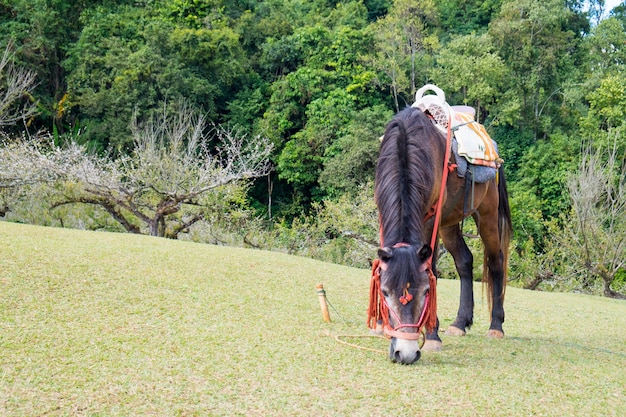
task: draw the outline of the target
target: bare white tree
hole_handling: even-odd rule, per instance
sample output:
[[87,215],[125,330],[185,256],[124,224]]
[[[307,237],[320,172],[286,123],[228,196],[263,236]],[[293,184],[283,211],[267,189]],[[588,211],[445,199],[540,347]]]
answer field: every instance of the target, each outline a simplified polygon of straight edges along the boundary
[[626,295],[614,290],[612,286],[619,271],[626,268],[626,166],[623,160],[619,158],[616,144],[612,150],[593,152],[589,149],[583,153],[579,171],[569,178],[568,187],[571,198],[574,217],[561,234],[556,236],[561,248],[569,253],[566,259],[573,274],[582,275],[581,284],[585,290],[593,286],[598,278],[601,280],[604,296],[616,298],[626,298]]
[[35,86],[36,74],[31,71],[16,67],[13,63],[13,48],[10,42],[0,58],[0,127],[14,125],[20,121],[24,121],[35,115],[37,112],[36,104],[30,93]]
[[13,143],[0,149],[0,187],[18,186],[35,182],[53,181],[62,191],[55,202],[51,204],[53,208],[68,204],[92,204],[102,207],[129,232],[174,237],[204,218],[211,191],[267,174],[270,169],[269,157],[272,147],[268,139],[260,136],[252,136],[218,126],[210,127],[204,117],[196,114],[183,104],[173,114],[164,110],[161,115],[142,126],[133,123],[135,147],[131,155],[113,160],[91,154],[82,146],[72,143],[62,147],[25,140]]

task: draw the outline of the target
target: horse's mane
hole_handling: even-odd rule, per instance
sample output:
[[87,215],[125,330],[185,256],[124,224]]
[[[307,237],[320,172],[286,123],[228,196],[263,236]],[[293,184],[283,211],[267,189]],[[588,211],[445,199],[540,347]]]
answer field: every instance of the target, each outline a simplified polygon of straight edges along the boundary
[[381,245],[391,246],[397,243],[419,244],[428,243],[429,237],[424,236],[423,225],[425,215],[438,195],[440,185],[436,178],[440,178],[445,148],[445,139],[425,114],[420,110],[409,107],[397,114],[387,125],[381,146],[376,172],[375,189],[375,197],[379,212],[381,232]]

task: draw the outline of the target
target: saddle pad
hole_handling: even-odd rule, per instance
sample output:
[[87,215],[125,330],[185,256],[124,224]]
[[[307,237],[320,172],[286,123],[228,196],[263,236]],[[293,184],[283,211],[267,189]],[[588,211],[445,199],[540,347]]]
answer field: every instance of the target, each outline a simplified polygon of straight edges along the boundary
[[465,178],[468,172],[469,172],[472,177],[472,181],[476,183],[485,183],[495,178],[496,176],[496,168],[488,166],[471,164],[465,157],[461,157],[458,152],[458,143],[455,137],[452,140],[452,150],[456,164],[456,173],[458,177]]
[[466,158],[470,163],[495,168],[499,167],[499,156],[491,138],[485,129],[484,126],[475,121],[472,115],[467,113],[455,112],[452,127],[453,132],[458,144],[458,154]]

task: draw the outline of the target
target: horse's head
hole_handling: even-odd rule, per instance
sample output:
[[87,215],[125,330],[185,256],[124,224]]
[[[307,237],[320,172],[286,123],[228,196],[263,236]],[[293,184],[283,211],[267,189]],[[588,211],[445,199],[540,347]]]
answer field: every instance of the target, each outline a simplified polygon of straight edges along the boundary
[[382,302],[383,325],[385,334],[391,338],[389,355],[392,361],[403,364],[412,364],[420,358],[420,350],[419,341],[421,328],[424,324],[427,312],[430,287],[429,282],[429,262],[432,252],[429,245],[418,246],[400,243],[390,247],[379,248],[378,254],[380,261],[380,295]]

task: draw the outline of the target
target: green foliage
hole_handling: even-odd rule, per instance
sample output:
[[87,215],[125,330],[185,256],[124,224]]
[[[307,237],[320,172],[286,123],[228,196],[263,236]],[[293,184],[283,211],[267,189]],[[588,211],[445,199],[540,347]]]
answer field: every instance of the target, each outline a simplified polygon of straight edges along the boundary
[[616,289],[615,290],[622,293],[626,293],[626,268],[622,268],[616,272],[612,286]]
[[589,93],[587,97],[590,103],[590,107],[588,115],[581,123],[583,133],[593,136],[600,129],[604,131],[614,128],[622,126],[626,117],[626,81],[623,74],[616,74],[614,75],[609,75],[601,80],[599,88]]
[[[80,122],[86,128],[83,137],[85,141],[100,150],[111,148],[116,151],[123,151],[131,142],[129,123],[135,110],[143,114],[153,106],[159,98],[164,98],[166,94],[158,89],[156,83],[157,75],[166,64],[165,58],[147,42],[146,35],[150,30],[145,27],[149,24],[149,15],[144,9],[123,7],[114,11],[102,9],[95,10],[89,17],[78,41],[68,52],[68,58],[63,65],[69,74],[68,79],[68,87],[72,97],[69,102],[79,110],[81,117]],[[164,40],[167,30],[163,25],[160,40]],[[154,27],[153,35],[157,34],[158,28]],[[154,45],[161,43],[155,39]]]
[[176,27],[164,20],[156,18],[143,8],[122,7],[113,12],[100,10],[92,15],[84,28],[80,39],[69,51],[65,66],[70,75],[68,81],[73,103],[82,115],[81,123],[86,127],[84,135],[85,140],[101,149],[111,148],[118,152],[128,149],[130,142],[129,122],[135,114],[145,121],[164,99],[173,102],[184,98],[194,105],[216,113],[225,110],[225,99],[236,84],[242,83],[246,70],[244,55],[235,32],[227,27],[195,29]]
[[195,0],[176,0],[172,1],[164,2],[163,15],[175,22],[179,22],[194,29],[199,29],[208,24],[213,25],[224,25],[224,9],[222,0],[203,1]]
[[[550,141],[541,141],[529,149],[523,158],[517,180],[510,188],[512,197],[516,199],[519,192],[523,202],[519,207],[539,208],[544,219],[558,218],[560,214],[569,211],[570,203],[566,185],[568,176],[578,169],[578,159],[582,148],[581,142],[564,135],[551,135]],[[528,227],[529,230],[537,230],[536,223]],[[540,235],[533,235],[535,242],[539,243]],[[531,202],[536,197],[536,203]],[[536,214],[531,217],[536,219]]]
[[516,100],[517,104],[511,106],[505,101],[501,106],[503,110],[516,110],[516,114],[512,114],[508,116],[513,124],[533,131],[536,138],[549,134],[560,124],[560,120],[552,115],[558,114],[554,106],[560,105],[560,88],[569,78],[578,76],[575,70],[579,56],[572,53],[580,41],[578,33],[568,26],[572,12],[559,0],[540,1],[536,0],[523,0],[504,3],[498,16],[491,22],[488,33],[492,37],[496,50],[511,72],[506,87],[511,93],[510,99]]
[[590,107],[587,115],[580,120],[580,134],[596,149],[615,148],[616,152],[623,155],[626,150],[626,83],[623,72],[610,72],[605,77],[601,79],[599,87],[587,95]]
[[590,71],[602,73],[613,71],[623,71],[623,66],[626,62],[626,50],[623,46],[626,39],[626,32],[624,23],[613,17],[601,21],[592,31],[590,35],[585,41],[585,46],[589,49]]
[[380,141],[380,137],[384,131],[386,121],[391,119],[392,115],[390,110],[383,106],[376,106],[359,111],[353,115],[353,122],[349,124],[348,131],[338,138],[326,151],[324,161],[324,166],[319,178],[320,184],[328,195],[336,197],[345,194],[349,196],[354,194],[366,183],[373,180]]
[[517,241],[523,243],[519,250],[526,254],[531,253],[528,251],[542,251],[544,248],[544,237],[546,233],[545,222],[545,218],[542,212],[541,202],[534,192],[534,190],[511,190],[510,200],[509,200],[513,222],[513,228]]
[[620,21],[625,28],[626,26],[626,4],[622,3],[621,3],[611,10],[610,16],[614,17]]
[[[528,150],[534,143],[532,132],[521,130],[510,126],[504,123],[499,123],[497,119],[493,125],[489,127],[489,131],[493,139],[497,142],[499,155],[504,159],[504,165],[508,182],[513,183],[517,182],[520,178],[520,170],[523,165],[523,160],[524,156]],[[494,116],[498,119],[501,114],[497,112]]]
[[434,4],[432,0],[416,2],[408,0],[394,2],[387,15],[371,25],[376,41],[374,53],[368,54],[370,63],[381,75],[381,82],[387,85],[391,93],[396,111],[413,102],[412,96],[420,86],[430,81],[430,71],[432,64],[432,56],[439,46],[439,41],[434,29],[437,16]]
[[[626,149],[626,85],[624,80],[626,21],[623,4],[615,8],[608,19],[600,20],[601,1],[591,1],[589,13],[581,1],[540,0],[444,0],[440,1],[388,0],[173,0],[118,0],[114,1],[14,0],[0,2],[0,48],[13,41],[16,66],[36,72],[38,83],[28,100],[36,102],[41,115],[12,130],[52,131],[57,145],[70,135],[99,152],[122,158],[134,148],[130,120],[147,121],[168,102],[171,107],[181,99],[205,112],[213,123],[227,123],[239,131],[272,139],[274,171],[245,189],[251,205],[235,203],[232,211],[225,207],[223,218],[212,212],[214,228],[206,231],[210,243],[248,241],[259,246],[288,247],[301,238],[322,248],[315,256],[347,261],[355,243],[340,233],[322,227],[313,216],[324,217],[330,206],[361,195],[362,187],[372,180],[380,135],[393,112],[411,104],[417,87],[432,82],[443,88],[451,104],[471,104],[496,141],[505,163],[516,232],[516,253],[512,265],[532,280],[538,276],[530,271],[535,260],[540,275],[549,272],[548,265],[565,258],[550,244],[549,229],[567,223],[570,206],[565,184],[568,173],[575,171],[583,141],[596,149],[613,145],[620,156]],[[101,218],[96,209],[73,214],[64,205],[53,211],[66,222],[96,228],[103,222],[69,221],[70,216]],[[36,208],[29,219],[39,216],[42,223],[53,224],[57,219]],[[2,200],[17,208],[23,196],[12,191]],[[278,226],[256,219],[256,215],[280,220]]]
[[352,195],[345,194],[336,200],[328,200],[313,205],[312,214],[294,219],[291,223],[282,222],[274,226],[275,239],[272,248],[276,250],[283,250],[293,254],[315,258],[320,260],[363,268],[369,268],[371,259],[375,256],[375,250],[378,243],[378,236],[377,231],[378,219],[376,207],[371,196],[373,192],[373,181],[363,185]]
[[486,1],[480,0],[444,0],[437,3],[437,7],[440,12],[441,25],[444,33],[448,35],[478,33],[486,31],[491,20],[496,15],[504,1],[502,0],[490,0]]
[[309,188],[316,183],[320,175],[327,148],[338,138],[345,134],[345,128],[350,125],[353,118],[354,108],[354,97],[342,90],[334,90],[325,97],[313,100],[307,108],[307,123],[303,130],[296,133],[286,145],[278,160],[278,170],[281,177],[298,188],[304,187]]
[[366,6],[367,10],[368,21],[374,21],[382,17],[387,13],[390,6],[391,6],[392,2],[391,0],[364,0],[363,3]]
[[335,156],[335,151],[327,151],[336,141],[347,133],[355,122],[354,115],[362,108],[373,104],[372,93],[378,94],[373,86],[375,76],[362,65],[361,58],[372,44],[374,38],[357,27],[365,24],[365,12],[361,20],[353,19],[350,25],[344,25],[343,20],[349,8],[338,6],[337,12],[329,14],[328,21],[335,27],[328,27],[320,24],[299,29],[292,35],[270,44],[271,48],[264,51],[269,63],[272,51],[282,51],[286,47],[294,53],[290,55],[275,54],[276,57],[294,56],[293,63],[283,60],[271,65],[278,71],[289,71],[290,65],[301,60],[302,66],[274,82],[270,88],[272,93],[262,126],[275,143],[278,153],[276,160],[279,177],[293,187],[299,201],[308,203],[325,195],[319,187],[320,176],[326,160]]
[[[447,45],[438,55],[437,66],[433,72],[433,78],[439,87],[446,91],[457,92],[458,97],[452,95],[446,99],[451,103],[469,105],[486,113],[479,112],[477,120],[484,121],[496,104],[503,87],[503,81],[507,76],[507,69],[502,59],[494,50],[490,37],[486,34],[480,35],[471,34],[453,37]],[[497,117],[496,113],[492,117]]]
[[523,154],[516,154],[515,150],[524,147],[524,138],[516,136],[509,132],[511,136],[500,142],[500,149],[507,150],[502,153],[508,172],[514,174],[507,177],[509,186],[510,202],[516,241],[521,245],[518,249],[530,257],[528,251],[541,252],[545,251],[549,224],[555,220],[559,226],[563,220],[561,214],[570,210],[571,203],[566,184],[568,177],[577,171],[580,152],[582,145],[580,141],[564,135],[552,135],[549,141],[541,141],[532,146]]

